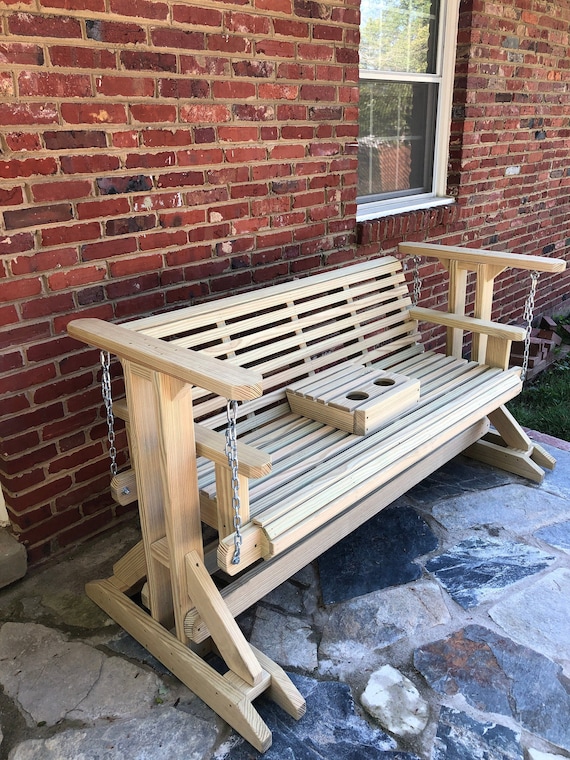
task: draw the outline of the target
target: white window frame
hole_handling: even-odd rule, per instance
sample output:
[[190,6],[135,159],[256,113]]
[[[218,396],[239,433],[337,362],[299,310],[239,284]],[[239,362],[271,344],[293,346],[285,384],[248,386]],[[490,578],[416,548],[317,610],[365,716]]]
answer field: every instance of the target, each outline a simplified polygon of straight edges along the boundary
[[388,81],[437,82],[439,87],[434,144],[434,155],[432,187],[430,192],[391,198],[386,200],[360,201],[357,206],[357,221],[364,221],[414,210],[450,204],[454,203],[454,198],[446,195],[452,108],[459,13],[459,0],[441,0],[441,9],[439,21],[439,47],[435,74],[409,74],[368,72],[366,78]]

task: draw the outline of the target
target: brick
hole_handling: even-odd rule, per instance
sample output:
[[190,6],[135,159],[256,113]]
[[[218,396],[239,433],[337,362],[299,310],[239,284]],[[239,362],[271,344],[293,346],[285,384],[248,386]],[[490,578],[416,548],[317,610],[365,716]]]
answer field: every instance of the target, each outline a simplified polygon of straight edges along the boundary
[[217,99],[253,99],[256,94],[256,84],[249,82],[244,82],[231,80],[226,82],[218,81],[213,82],[212,86],[213,96]]
[[270,34],[271,28],[271,21],[268,16],[247,14],[245,13],[231,11],[225,15],[225,27],[228,31],[241,34],[250,34],[257,35],[262,34],[266,35]]
[[187,234],[184,230],[177,230],[175,231],[166,231],[149,234],[141,235],[138,241],[139,249],[143,251],[155,250],[173,246],[185,245],[188,241]]
[[110,0],[110,11],[115,14],[155,20],[162,20],[164,21],[168,19],[169,7],[167,3],[161,2],[154,0]]
[[81,29],[81,25],[78,19],[72,17],[58,16],[51,16],[27,13],[16,13],[9,16],[7,21],[10,34],[32,37],[37,37],[41,39],[53,37],[68,39],[81,39],[82,35]]
[[88,97],[92,96],[92,85],[90,76],[81,74],[64,74],[48,72],[25,71],[18,74],[18,87],[21,96],[59,98]]
[[105,222],[104,229],[106,237],[121,235],[131,234],[151,229],[157,226],[157,217],[153,214],[142,216],[132,216],[109,220]]
[[99,12],[105,12],[105,4],[104,0],[42,0],[41,5],[44,7],[63,9],[71,11],[78,11],[85,10]]
[[115,239],[102,241],[102,242],[86,244],[81,247],[81,255],[82,261],[86,262],[101,259],[105,259],[126,254],[133,253],[137,248],[137,243],[135,238],[126,238],[119,240]]
[[163,228],[180,227],[199,224],[203,223],[205,220],[205,211],[202,209],[191,209],[189,210],[178,210],[160,214],[160,226]]
[[218,137],[221,142],[234,142],[238,143],[245,142],[257,142],[259,137],[258,127],[254,126],[220,126],[218,129]]
[[24,200],[22,188],[18,186],[7,188],[0,188],[0,206],[7,206],[22,204]]
[[88,201],[77,204],[77,217],[81,220],[129,213],[130,207],[128,199],[124,197],[118,198],[113,195],[113,198],[98,200]]
[[172,166],[175,162],[175,153],[170,151],[167,152],[153,153],[140,154],[142,153],[133,153],[128,155],[125,162],[125,169],[151,168],[159,168]]
[[124,68],[128,70],[139,71],[143,70],[158,71],[176,72],[177,68],[176,55],[167,53],[158,53],[147,51],[126,50],[121,52],[120,57],[121,62]]
[[41,150],[42,146],[39,134],[35,134],[18,132],[5,134],[6,143],[9,149],[15,152],[19,152],[23,151],[28,152]]
[[134,212],[149,211],[156,209],[169,209],[183,206],[183,200],[180,193],[153,193],[152,195],[136,196],[132,198],[132,207]]
[[148,177],[141,174],[118,177],[105,177],[97,179],[97,185],[102,195],[111,195],[124,193],[141,192],[152,189],[152,180]]
[[195,31],[187,31],[171,27],[166,28],[157,28],[151,31],[151,42],[156,47],[163,47],[168,49],[197,50],[204,50],[206,43],[204,33]]
[[0,161],[0,178],[9,179],[28,177],[38,175],[49,176],[57,173],[57,164],[54,158],[31,158],[19,160],[15,159]]
[[218,164],[222,163],[224,155],[221,148],[197,148],[188,150],[179,150],[176,154],[176,161],[179,166],[200,166],[203,164]]
[[17,126],[41,124],[53,124],[57,123],[59,118],[57,109],[55,106],[45,103],[40,104],[32,103],[0,103],[0,123],[4,126],[16,125]]
[[180,118],[186,122],[203,124],[204,123],[215,123],[226,122],[231,119],[231,112],[227,106],[217,105],[185,105],[180,107]]
[[[27,390],[33,386],[42,384],[51,381],[56,375],[54,365],[43,365],[45,366],[35,367],[30,370],[20,371],[10,375],[3,375],[0,379],[0,393],[5,394],[9,394],[23,390]],[[19,418],[18,424],[22,421]]]
[[187,24],[193,27],[200,26],[217,27],[221,27],[223,18],[222,12],[211,8],[206,8],[196,7],[188,5],[176,4],[172,8],[173,15],[173,19],[176,23]]
[[47,280],[49,289],[53,292],[81,286],[90,283],[98,282],[106,279],[106,271],[105,267],[84,267],[65,272],[60,272],[50,275]]
[[72,219],[72,209],[70,204],[61,204],[39,207],[35,207],[3,212],[6,229],[13,229],[54,223],[68,221]]
[[209,75],[220,76],[229,75],[230,71],[229,60],[223,58],[219,56],[213,57],[197,56],[190,56],[180,55],[180,73],[195,76],[204,76]]
[[257,55],[265,55],[273,60],[277,58],[295,58],[296,49],[295,44],[290,42],[280,41],[272,39],[267,40],[259,41],[255,42],[255,50]]
[[37,202],[72,200],[88,197],[92,191],[92,186],[90,181],[78,180],[80,181],[53,181],[42,183],[32,184],[31,189],[33,199]]
[[174,172],[172,173],[159,175],[156,180],[156,184],[158,188],[169,188],[202,185],[204,181],[204,177],[203,172]]
[[144,123],[151,123],[156,122],[160,123],[169,122],[174,122],[176,119],[176,107],[172,105],[153,105],[139,104],[130,106],[130,112],[134,120]]
[[272,78],[275,71],[275,62],[264,60],[243,60],[243,61],[232,62],[232,68],[236,77]]
[[274,30],[276,35],[293,37],[303,39],[309,37],[309,32],[310,28],[307,23],[283,18],[275,18],[273,21]]
[[62,171],[66,174],[91,174],[105,172],[110,172],[116,170],[120,167],[120,161],[118,157],[107,155],[87,152],[81,155],[71,155],[61,156],[60,160]]
[[186,146],[192,144],[192,134],[190,128],[180,129],[172,129],[163,128],[159,129],[145,129],[142,134],[143,145],[147,147],[175,147]]
[[14,351],[10,353],[4,353],[0,358],[0,372],[5,373],[9,372],[22,367],[23,363],[22,354],[18,351]]
[[103,75],[96,78],[96,88],[97,92],[109,97],[154,97],[155,85],[153,78],[140,78],[125,76],[119,76]]
[[143,27],[138,24],[99,20],[86,20],[86,26],[87,38],[98,42],[118,44],[133,44],[146,42],[146,33]]
[[9,280],[4,282],[0,282],[0,302],[8,302],[28,298],[39,295],[42,291],[42,284],[40,278],[19,278],[15,280]]
[[40,66],[44,64],[44,53],[43,49],[40,45],[29,43],[4,42],[0,44],[0,64],[11,64],[33,66]]
[[87,148],[102,148],[106,147],[106,136],[104,131],[68,130],[62,131],[47,131],[43,133],[43,138],[46,149],[51,150],[65,150]]
[[77,46],[63,45],[55,45],[49,47],[49,56],[52,64],[56,67],[76,68],[96,70],[107,69],[117,69],[117,63],[116,54],[111,50],[96,49]]
[[156,271],[162,269],[162,256],[159,254],[152,254],[143,256],[137,254],[136,258],[124,259],[117,261],[110,262],[109,266],[112,277],[122,277],[138,273],[149,271]]
[[80,242],[98,239],[101,233],[101,229],[98,222],[87,222],[85,223],[77,223],[69,226],[63,225],[58,225],[57,227],[42,229],[41,234],[42,244],[46,246],[64,245],[73,242]]
[[64,121],[71,124],[127,124],[127,114],[126,107],[120,104],[91,102],[89,103],[61,103],[61,113]]
[[186,99],[191,98],[208,98],[210,94],[210,83],[204,79],[160,79],[158,82],[158,92],[161,97],[166,98]]

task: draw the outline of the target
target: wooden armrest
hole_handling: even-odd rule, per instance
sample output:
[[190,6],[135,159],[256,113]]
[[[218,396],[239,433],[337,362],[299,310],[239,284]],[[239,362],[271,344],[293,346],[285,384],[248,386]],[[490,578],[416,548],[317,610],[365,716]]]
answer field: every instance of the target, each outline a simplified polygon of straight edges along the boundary
[[521,327],[506,325],[494,322],[456,314],[420,307],[413,307],[408,310],[411,317],[420,321],[425,321],[450,327],[488,335],[497,338],[513,341],[523,341],[527,331]]
[[[237,441],[238,473],[249,478],[259,478],[271,472],[271,455],[247,444]],[[195,424],[194,428],[197,454],[221,465],[228,466],[228,460],[225,451],[225,437],[222,433],[214,431],[199,424]]]
[[498,252],[476,249],[415,242],[399,243],[399,252],[409,255],[417,255],[458,261],[466,265],[473,265],[469,269],[481,263],[485,263],[505,268],[509,267],[528,270],[555,273],[563,272],[566,268],[566,260],[505,252]]
[[172,376],[186,383],[200,387],[228,399],[241,400],[248,400],[262,396],[262,378],[258,373],[206,355],[170,344],[165,341],[138,333],[122,326],[96,319],[89,318],[70,321],[67,330],[71,336],[100,349],[108,351],[122,358],[146,367]]

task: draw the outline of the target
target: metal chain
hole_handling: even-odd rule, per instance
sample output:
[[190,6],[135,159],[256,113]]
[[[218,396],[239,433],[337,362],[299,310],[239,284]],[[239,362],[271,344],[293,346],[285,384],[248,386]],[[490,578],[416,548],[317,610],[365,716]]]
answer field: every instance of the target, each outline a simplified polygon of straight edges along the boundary
[[413,257],[414,264],[413,279],[413,296],[412,301],[414,306],[418,305],[421,294],[421,289],[422,285],[419,271],[419,267],[421,262],[421,257],[417,255]]
[[110,365],[110,352],[100,351],[100,357],[102,372],[102,394],[106,411],[106,419],[108,427],[108,434],[110,465],[110,470],[113,477],[116,475],[118,470],[116,461],[117,451],[115,444],[115,436],[113,407],[111,386]]
[[523,360],[521,374],[521,379],[524,383],[528,369],[528,364],[530,351],[532,323],[534,318],[535,298],[537,286],[540,275],[539,271],[532,271],[530,276],[531,278],[531,286],[525,304],[523,312],[523,317],[526,327],[526,331],[524,343]]
[[238,402],[234,400],[228,400],[227,405],[227,419],[225,452],[228,459],[228,463],[231,471],[232,505],[234,513],[233,525],[234,529],[234,555],[231,563],[236,565],[240,563],[240,557],[242,540],[241,529],[242,524],[240,510],[241,505],[240,501],[238,471],[237,438],[236,429]]

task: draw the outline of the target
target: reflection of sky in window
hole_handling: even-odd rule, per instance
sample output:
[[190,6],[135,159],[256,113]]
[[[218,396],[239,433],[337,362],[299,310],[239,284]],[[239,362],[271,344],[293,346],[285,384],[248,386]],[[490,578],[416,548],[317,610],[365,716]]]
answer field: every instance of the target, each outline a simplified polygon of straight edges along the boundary
[[432,56],[428,48],[433,47],[435,35],[430,34],[430,26],[435,20],[432,0],[361,0],[361,68],[369,70],[414,72],[421,73],[431,72],[433,69],[430,63]]

